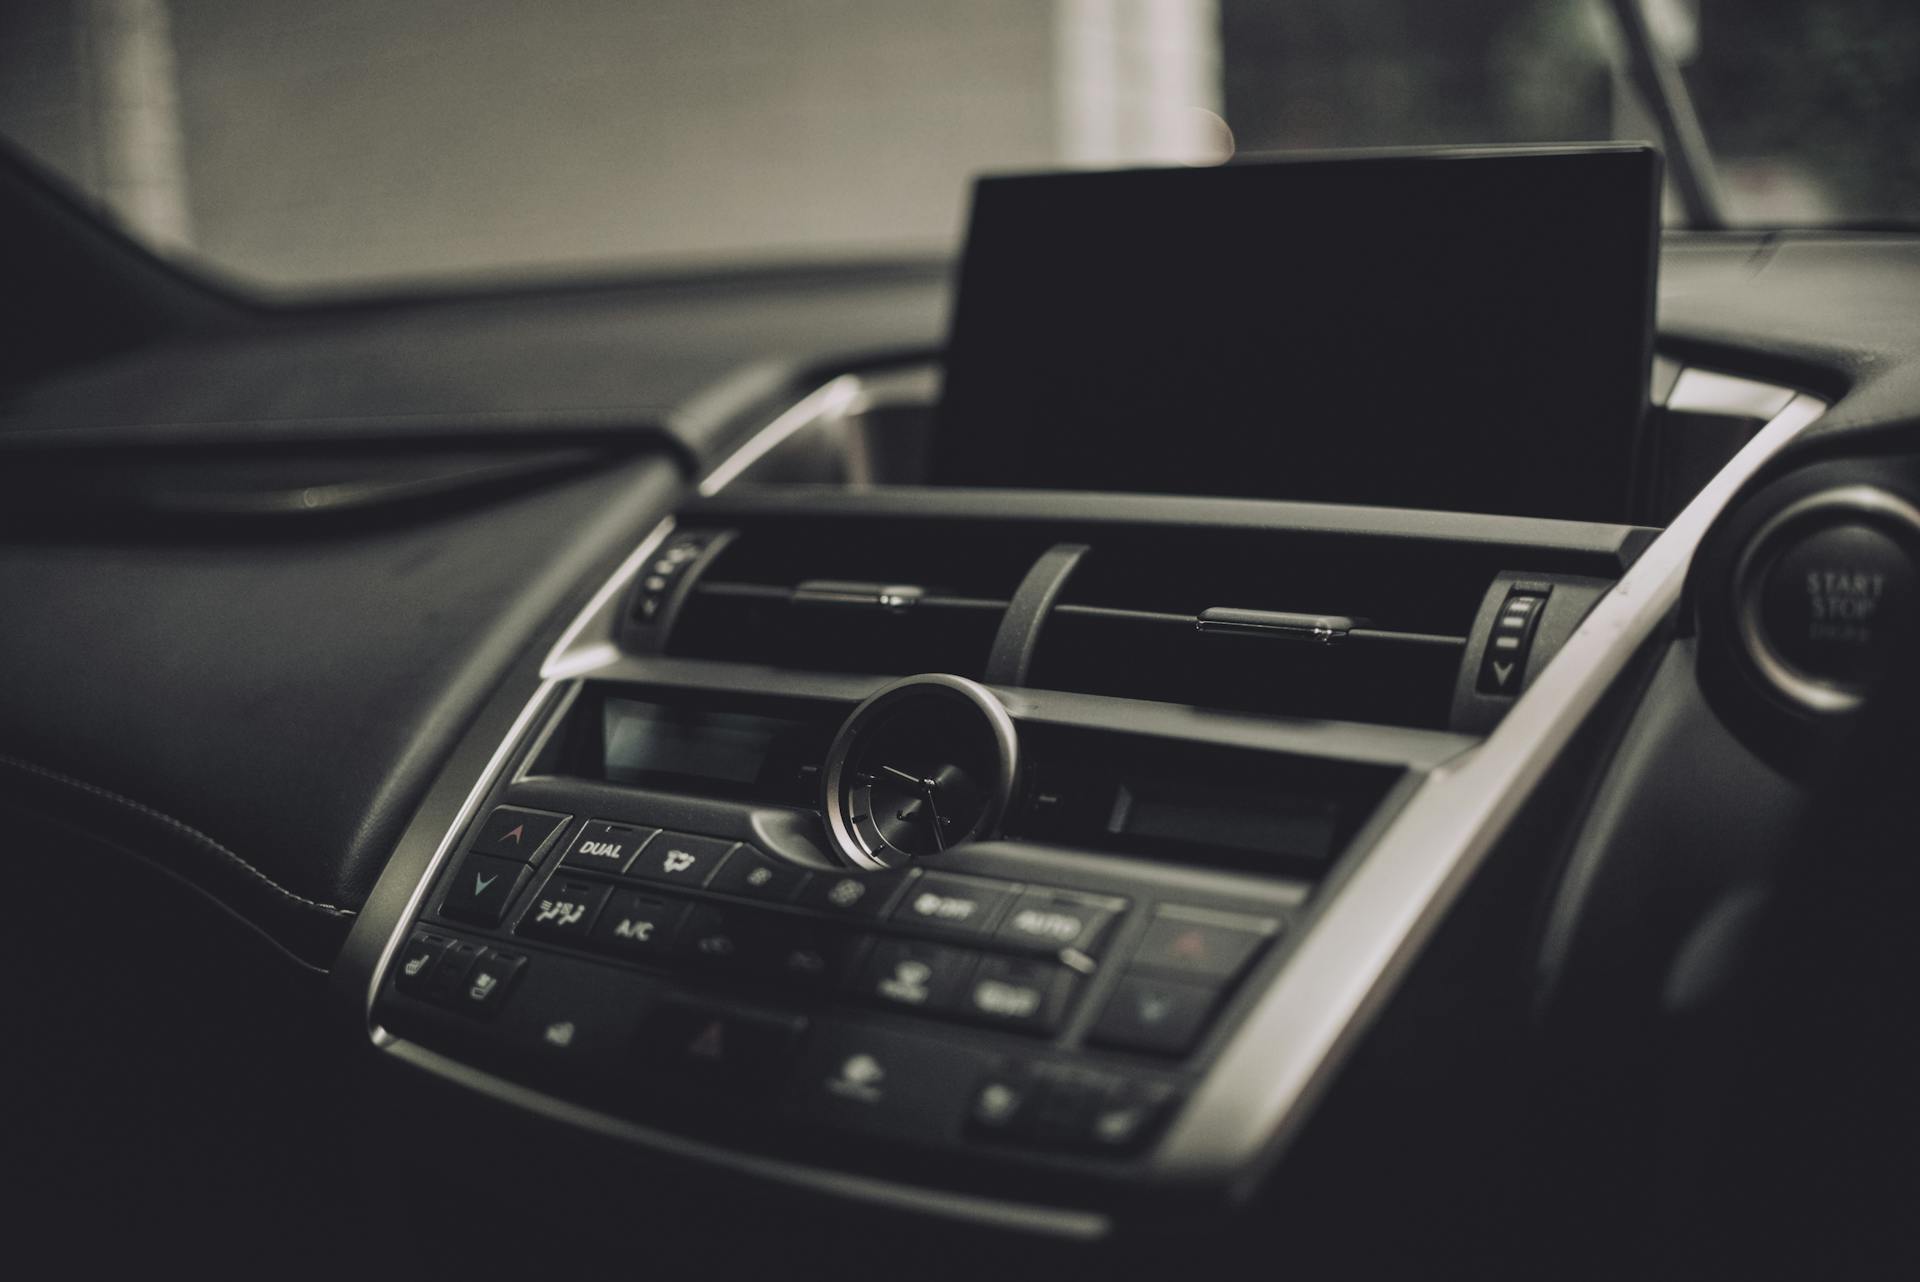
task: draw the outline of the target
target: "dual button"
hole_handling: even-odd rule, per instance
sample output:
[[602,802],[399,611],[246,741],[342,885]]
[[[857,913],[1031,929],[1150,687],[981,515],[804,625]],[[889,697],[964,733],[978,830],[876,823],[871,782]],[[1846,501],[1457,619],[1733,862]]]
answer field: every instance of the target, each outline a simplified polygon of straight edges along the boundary
[[668,884],[704,887],[737,843],[728,840],[593,819],[584,824],[564,856],[563,867],[636,877]]

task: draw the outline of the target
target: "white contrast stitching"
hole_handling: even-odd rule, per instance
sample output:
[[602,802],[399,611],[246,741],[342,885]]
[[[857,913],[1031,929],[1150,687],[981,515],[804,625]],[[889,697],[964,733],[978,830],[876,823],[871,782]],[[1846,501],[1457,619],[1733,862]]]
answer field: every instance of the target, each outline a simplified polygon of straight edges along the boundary
[[339,917],[354,917],[356,911],[305,897],[280,885],[260,869],[204,833],[165,813],[104,788],[12,756],[0,753],[0,763],[108,800],[162,823],[186,835],[230,861],[276,892],[304,906]]

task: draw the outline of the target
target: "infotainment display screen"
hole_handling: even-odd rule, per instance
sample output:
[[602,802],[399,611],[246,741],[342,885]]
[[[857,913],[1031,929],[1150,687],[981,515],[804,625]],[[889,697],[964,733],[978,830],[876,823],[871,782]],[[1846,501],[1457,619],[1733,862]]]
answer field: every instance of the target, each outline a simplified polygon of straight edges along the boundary
[[935,483],[1246,496],[1623,521],[1648,387],[1658,223],[1659,155],[1645,146],[1596,145],[1562,150],[1492,149],[1269,160],[1217,167],[988,177],[977,183],[954,309],[930,474]]

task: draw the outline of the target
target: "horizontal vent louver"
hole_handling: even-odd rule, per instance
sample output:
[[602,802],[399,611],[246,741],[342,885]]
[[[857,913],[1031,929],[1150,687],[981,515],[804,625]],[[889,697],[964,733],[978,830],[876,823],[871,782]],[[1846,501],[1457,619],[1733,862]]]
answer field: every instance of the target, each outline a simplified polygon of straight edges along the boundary
[[778,522],[742,529],[694,582],[667,641],[669,654],[809,670],[897,675],[935,671],[980,678],[1012,595],[1043,544],[940,522],[870,520]]
[[1216,539],[1204,533],[1102,541],[1086,554],[1045,621],[1029,673],[1030,685],[1246,712],[1442,728],[1448,724],[1455,683],[1479,603],[1500,564],[1465,553],[1462,547],[1279,531],[1259,538]]

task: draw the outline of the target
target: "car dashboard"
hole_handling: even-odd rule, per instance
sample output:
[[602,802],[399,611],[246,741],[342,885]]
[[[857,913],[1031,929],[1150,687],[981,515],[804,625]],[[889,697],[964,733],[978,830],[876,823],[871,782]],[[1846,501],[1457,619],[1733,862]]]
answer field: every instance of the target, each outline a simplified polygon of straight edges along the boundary
[[909,1267],[919,1273],[1138,1271],[1241,1248],[1323,1272],[1523,1271],[1600,1224],[1608,1245],[1546,1273],[1602,1276],[1664,1258],[1673,1217],[1714,1245],[1730,1221],[1645,1177],[1673,1154],[1719,1153],[1722,1138],[1653,1122],[1683,1060],[1667,1032],[1738,987],[1751,940],[1728,920],[1759,884],[1792,880],[1881,689],[1904,669],[1920,540],[1920,250],[1901,236],[1669,234],[1664,242],[1647,435],[1631,520],[1611,522],[1314,502],[929,484],[948,275],[942,265],[799,271],[337,305],[245,317],[22,382],[0,416],[8,515],[0,578],[14,603],[0,783],[33,903],[88,903],[89,920],[24,911],[14,947],[42,975],[15,1026],[39,1026],[28,1140],[46,1207],[65,1213],[117,1153],[120,1204],[157,1240],[200,1240],[239,1207],[234,1251],[332,1225],[316,1260],[586,1274],[657,1259],[682,1269]]

